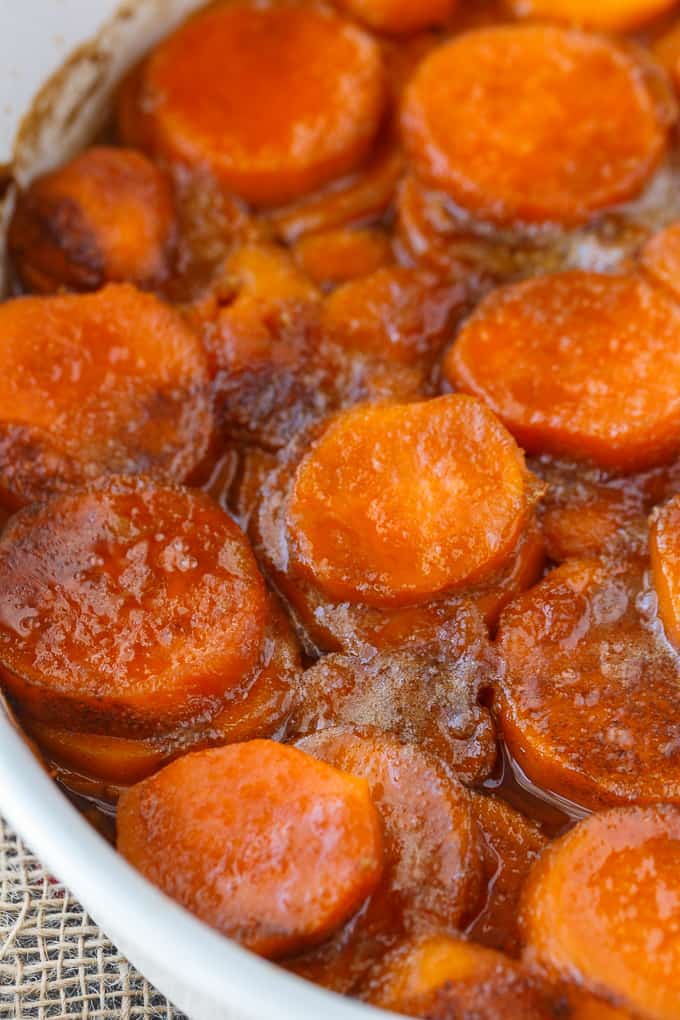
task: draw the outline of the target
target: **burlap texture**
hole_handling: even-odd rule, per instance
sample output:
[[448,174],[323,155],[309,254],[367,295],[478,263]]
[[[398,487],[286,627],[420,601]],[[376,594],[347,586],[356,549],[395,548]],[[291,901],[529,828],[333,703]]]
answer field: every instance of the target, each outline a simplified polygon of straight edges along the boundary
[[183,1016],[126,961],[66,889],[43,871],[38,860],[0,819],[0,1017],[16,1020],[55,1020],[79,1018],[90,1020],[185,1020]]

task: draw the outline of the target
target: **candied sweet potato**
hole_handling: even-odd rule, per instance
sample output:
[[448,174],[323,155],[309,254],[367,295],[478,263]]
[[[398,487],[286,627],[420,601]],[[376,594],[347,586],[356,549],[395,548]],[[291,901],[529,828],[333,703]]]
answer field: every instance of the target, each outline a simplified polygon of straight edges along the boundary
[[464,294],[462,286],[443,282],[428,273],[400,266],[388,266],[341,286],[326,299],[322,308],[321,324],[326,333],[344,349],[378,356],[390,362],[409,364],[420,363],[429,368],[443,346],[449,339],[455,317],[461,313]]
[[605,38],[573,30],[541,25],[510,25],[480,29],[454,37],[425,58],[407,88],[401,119],[406,148],[417,173],[428,185],[443,190],[473,215],[496,223],[553,222],[571,226],[588,220],[595,212],[638,195],[655,169],[666,146],[666,126],[646,81],[631,53]]
[[653,514],[650,532],[650,550],[654,585],[658,600],[658,611],[668,637],[676,648],[680,647],[680,546],[678,542],[678,525],[680,521],[680,496],[676,496]]
[[392,250],[389,237],[384,230],[368,227],[351,229],[344,226],[304,236],[297,241],[293,248],[296,261],[314,282],[327,289],[367,275],[393,262]]
[[371,1004],[409,1016],[426,1018],[430,1020],[449,1020],[454,1017],[482,1017],[486,1020],[507,1020],[510,1016],[529,1020],[553,1020],[554,1015],[541,982],[519,964],[493,950],[476,945],[450,935],[433,934],[406,941],[377,964],[366,983],[363,995]]
[[470,795],[433,757],[415,747],[400,744],[395,738],[374,732],[356,733],[340,727],[315,733],[298,742],[298,747],[334,766],[366,778],[383,825],[385,861],[383,880],[361,912],[323,946],[289,963],[294,972],[339,991],[354,991],[378,956],[408,934],[434,926],[452,932],[478,894],[477,834],[470,813]]
[[538,786],[593,809],[616,803],[647,803],[659,800],[680,801],[680,724],[675,707],[680,672],[675,658],[653,625],[649,596],[638,566],[625,563],[616,568],[596,560],[568,560],[535,587],[518,598],[502,614],[497,645],[505,668],[499,687],[498,710],[504,740],[526,774]]
[[49,293],[64,288],[75,290],[94,290],[109,282],[130,282],[142,287],[152,287],[162,282],[169,272],[169,258],[175,231],[175,217],[171,185],[167,177],[147,157],[132,149],[97,146],[86,150],[64,165],[36,179],[19,195],[8,233],[8,251],[21,281],[32,291]]
[[427,28],[443,25],[452,17],[458,5],[458,0],[340,0],[339,4],[344,10],[376,31],[397,34],[409,34]]
[[452,589],[468,587],[498,569],[512,556],[537,495],[519,449],[497,420],[479,401],[455,394],[419,404],[359,407],[335,418],[297,466],[286,514],[295,568],[333,599],[364,602],[376,606],[413,604]]
[[486,896],[481,910],[467,929],[468,936],[474,941],[514,956],[518,955],[521,939],[518,927],[518,910],[523,888],[530,870],[548,842],[538,826],[499,797],[478,793],[473,796],[472,808],[482,839],[484,878],[486,882]]
[[354,25],[323,6],[241,0],[236,3],[212,5],[192,17],[154,50],[143,66],[139,101],[154,152],[194,168],[208,167],[227,189],[257,205],[274,205],[291,200],[354,169],[367,154],[379,126],[385,99],[385,83],[378,43]]
[[676,0],[598,0],[597,5],[584,0],[506,0],[508,6],[514,13],[544,19],[554,19],[605,31],[630,31],[659,16],[672,8]]
[[668,289],[676,299],[680,298],[680,222],[675,222],[656,234],[646,243],[641,253],[641,266],[653,280]]
[[[544,563],[544,542],[534,519],[530,516],[516,546],[506,563],[476,584],[409,605],[370,605],[361,600],[339,601],[329,597],[315,584],[301,576],[290,554],[290,541],[286,516],[288,500],[298,464],[307,451],[309,437],[305,436],[280,454],[281,465],[269,473],[250,521],[250,533],[266,572],[287,602],[304,643],[313,651],[341,651],[366,658],[376,653],[425,643],[436,637],[442,627],[453,620],[464,629],[470,611],[479,610],[489,627],[494,627],[503,608],[514,597],[540,578]],[[540,493],[531,482],[532,499]]]
[[265,586],[245,536],[219,506],[199,491],[165,486],[146,478],[115,477],[17,513],[0,536],[0,671],[5,688],[24,714],[53,726],[120,737],[153,735],[180,721],[215,718],[224,705],[226,695],[256,670],[261,655],[267,614]]
[[207,923],[262,956],[278,957],[319,941],[352,915],[375,887],[382,873],[382,842],[378,815],[369,795],[367,782],[331,767],[291,747],[268,741],[254,741],[187,755],[121,795],[118,812],[118,848],[127,859],[155,884]]
[[443,373],[451,384],[486,401],[529,453],[546,453],[595,462],[599,466],[625,472],[672,460],[679,450],[680,402],[677,395],[680,378],[680,307],[667,293],[636,275],[609,275],[572,271],[540,277],[499,289],[488,296],[466,323],[444,360]]
[[680,810],[667,804],[642,807],[617,808],[590,816],[551,846],[537,863],[528,882],[523,907],[523,927],[527,944],[526,959],[551,974],[581,985],[640,1016],[656,1020],[675,1020],[680,996],[680,916],[677,905],[680,898]]
[[107,473],[154,473],[183,482],[202,461],[209,446],[213,423],[206,365],[200,342],[177,313],[154,297],[126,284],[111,284],[94,294],[19,298],[0,304],[0,331],[3,339],[0,357],[0,441],[5,455],[0,463],[0,497],[14,507]]
[[175,727],[151,737],[119,737],[98,733],[77,732],[22,716],[21,724],[35,741],[46,759],[58,768],[74,771],[84,782],[112,784],[116,787],[126,787],[151,775],[162,765],[188,751],[264,738],[277,738],[284,732],[295,703],[301,667],[300,652],[289,622],[274,598],[270,595],[268,614],[260,659],[254,672],[244,678],[244,682],[231,689],[217,714],[207,721],[203,718],[185,720]]
[[370,157],[360,168],[340,181],[304,196],[296,202],[272,210],[267,219],[276,237],[289,243],[295,242],[306,236],[322,231],[379,221],[389,209],[404,169],[404,158],[401,147],[391,142],[379,141]]

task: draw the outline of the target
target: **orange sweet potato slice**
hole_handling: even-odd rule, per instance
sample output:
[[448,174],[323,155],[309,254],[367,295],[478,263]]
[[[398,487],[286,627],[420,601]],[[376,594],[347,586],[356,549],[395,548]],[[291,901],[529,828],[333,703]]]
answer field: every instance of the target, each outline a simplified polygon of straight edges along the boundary
[[467,587],[498,569],[513,553],[536,495],[521,452],[494,416],[478,400],[455,395],[421,403],[385,406],[361,406],[337,417],[298,465],[287,510],[287,522],[297,568],[316,583],[329,597],[380,606],[414,603],[455,588]]
[[519,904],[524,885],[532,866],[548,842],[539,827],[499,797],[477,793],[473,795],[472,807],[482,840],[484,878],[486,882],[486,897],[481,910],[467,929],[467,933],[474,941],[516,957],[519,953],[520,937],[517,920]]
[[678,539],[678,530],[680,523],[680,496],[675,496],[653,515],[650,533],[650,551],[654,583],[658,601],[658,611],[668,637],[676,648],[680,647],[680,543]]
[[338,182],[334,182],[328,187],[304,196],[298,201],[271,211],[269,221],[276,236],[288,243],[292,243],[305,236],[321,231],[378,221],[387,211],[393,199],[404,168],[404,156],[400,146],[390,141],[379,143],[370,157],[357,171]]
[[515,14],[545,19],[554,19],[605,31],[623,32],[632,30],[659,16],[672,8],[676,0],[598,0],[597,4],[588,3],[588,0],[506,0],[508,6]]
[[402,364],[431,363],[449,338],[451,325],[462,305],[464,294],[461,285],[443,283],[430,274],[401,266],[386,266],[340,287],[325,300],[320,323],[326,334],[344,349],[374,356]]
[[555,976],[578,983],[638,1015],[655,1020],[675,1020],[680,993],[680,916],[676,905],[680,899],[680,810],[668,804],[643,807],[615,808],[582,821],[544,853],[534,869],[527,885],[523,910],[523,927],[527,942],[526,959]]
[[644,247],[641,253],[641,266],[655,282],[667,288],[677,300],[680,296],[680,223],[675,222],[651,238]]
[[405,146],[415,168],[426,184],[444,191],[475,216],[503,224],[518,222],[553,222],[570,225],[586,221],[593,213],[638,194],[656,167],[666,144],[666,126],[640,68],[631,54],[605,38],[573,30],[547,26],[515,25],[482,29],[457,36],[425,58],[406,91],[402,117]]
[[154,151],[192,167],[208,167],[227,189],[260,206],[278,204],[297,197],[353,170],[368,152],[379,125],[386,96],[379,46],[368,35],[327,8],[292,3],[246,2],[213,5],[198,13],[155,49],[144,66],[140,102],[148,110]]
[[22,719],[22,726],[38,746],[45,758],[62,769],[73,770],[78,776],[93,783],[102,783],[120,787],[131,785],[146,778],[163,765],[169,755],[167,750],[152,740],[137,739],[88,733],[79,733],[27,719]]
[[369,795],[367,782],[324,764],[294,748],[267,741],[254,741],[187,755],[123,794],[118,808],[118,847],[122,854],[152,882],[207,923],[260,955],[275,958],[321,940],[353,914],[376,886],[382,873],[382,845],[379,817]]
[[504,740],[526,774],[537,785],[592,809],[619,803],[647,803],[662,799],[680,802],[680,722],[674,709],[680,673],[674,656],[651,624],[649,597],[637,567],[613,568],[594,560],[569,560],[510,605],[502,615],[497,641],[505,669],[499,688],[498,709]]
[[205,358],[199,341],[174,310],[127,284],[111,284],[94,294],[19,298],[0,305],[0,332],[3,338],[0,359],[0,431],[5,455],[0,465],[0,492],[16,505],[38,499],[49,490],[109,473],[157,473],[178,481],[184,480],[201,462],[207,451],[213,425]]
[[107,282],[131,282],[143,287],[151,287],[161,282],[168,273],[170,248],[174,233],[175,219],[171,186],[164,174],[142,154],[131,149],[98,146],[86,150],[63,166],[36,179],[18,198],[8,234],[8,251],[20,278],[29,289],[40,292],[54,292],[63,287],[76,290],[95,290]]
[[655,40],[652,46],[652,54],[661,66],[665,70],[676,87],[680,84],[680,22],[675,22],[661,35]]
[[[168,761],[187,751],[257,739],[280,736],[284,731],[294,705],[301,668],[300,652],[288,619],[274,598],[270,596],[268,617],[261,656],[254,675],[245,677],[244,683],[231,689],[224,705],[213,719],[186,720],[173,730],[148,738],[117,737],[96,733],[81,733],[22,717],[22,726],[32,737],[48,760],[62,770],[71,770],[77,774],[77,782],[105,783],[125,787],[144,779]],[[64,777],[65,786],[74,787],[73,777]]]
[[368,227],[354,229],[339,227],[304,236],[297,241],[293,248],[295,259],[307,275],[320,287],[329,288],[370,274],[393,261],[391,245],[387,233],[381,229]]
[[290,962],[290,966],[297,974],[342,992],[353,992],[377,958],[406,934],[433,927],[449,931],[455,930],[462,916],[477,899],[479,876],[477,834],[471,819],[468,793],[436,759],[413,746],[402,745],[391,736],[368,731],[357,733],[338,726],[304,738],[296,744],[307,753],[367,780],[384,828],[385,870],[381,884],[360,913],[323,946]]
[[673,459],[680,446],[680,346],[680,306],[660,288],[651,286],[639,276],[609,276],[573,271],[541,277],[505,287],[489,295],[466,323],[444,361],[444,375],[453,385],[482,399],[496,412],[527,452],[561,455],[578,460],[590,460],[603,467],[627,472]]
[[458,0],[340,0],[340,6],[349,14],[355,17],[376,31],[399,35],[412,33],[424,29],[445,24],[452,16],[458,4]]
[[218,505],[198,491],[160,485],[147,478],[113,478],[86,489],[61,496],[16,514],[0,537],[0,673],[5,687],[22,712],[38,722],[110,736],[130,737],[153,735],[180,721],[216,717],[228,694],[256,669],[261,653],[267,609],[264,584],[245,536]]
[[476,945],[450,935],[433,934],[421,936],[404,943],[376,965],[365,985],[362,997],[374,1005],[409,1016],[426,1018],[430,1020],[448,1020],[453,1017],[482,1017],[486,1020],[506,1020],[510,1017],[520,1017],[524,1020],[551,1020],[556,1015],[551,1011],[541,982],[519,964],[493,950]]
[[298,741],[296,747],[342,770],[366,778],[383,825],[387,874],[385,880],[400,904],[402,914],[429,918],[433,922],[455,926],[467,909],[478,888],[477,835],[470,811],[470,797],[464,787],[449,775],[437,760],[414,746],[402,744],[393,737],[383,734],[358,734],[346,728],[338,727],[320,731]]

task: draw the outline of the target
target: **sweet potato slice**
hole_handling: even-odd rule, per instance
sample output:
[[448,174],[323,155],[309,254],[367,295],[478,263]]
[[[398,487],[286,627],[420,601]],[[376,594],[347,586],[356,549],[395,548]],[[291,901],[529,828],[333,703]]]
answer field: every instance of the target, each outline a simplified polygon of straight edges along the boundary
[[[469,586],[408,605],[370,605],[361,600],[339,601],[327,596],[321,588],[298,572],[290,554],[290,541],[286,519],[288,501],[297,468],[309,445],[308,436],[297,445],[293,444],[281,456],[283,463],[276,470],[271,470],[260,493],[256,513],[251,513],[249,527],[255,545],[267,573],[286,599],[309,646],[323,651],[341,651],[367,658],[380,651],[421,644],[435,637],[443,626],[453,622],[466,626],[464,622],[470,612],[479,611],[490,627],[494,627],[503,608],[513,598],[540,578],[544,563],[544,543],[534,517],[530,514],[516,546],[506,562],[490,575]],[[531,481],[532,499],[540,492]]]
[[667,73],[677,88],[680,83],[680,22],[675,21],[662,36],[657,37],[652,46],[653,55],[661,66]]
[[393,262],[392,250],[388,235],[385,231],[370,227],[353,229],[342,227],[304,236],[297,241],[293,248],[295,259],[307,275],[319,286],[327,289],[367,275]]
[[[80,780],[126,787],[149,776],[168,761],[188,751],[257,739],[281,736],[294,706],[301,669],[300,652],[289,622],[274,597],[270,596],[267,622],[261,655],[254,676],[245,677],[245,682],[230,690],[224,705],[214,718],[182,722],[177,728],[150,738],[125,738],[92,733],[80,733],[21,717],[22,726],[36,742],[46,758],[60,769],[72,770]],[[73,789],[74,782],[65,774],[63,783]]]
[[430,1020],[447,1020],[454,1017],[482,1017],[486,1020],[507,1020],[510,1016],[526,1020],[553,1020],[555,1013],[551,1010],[542,983],[520,965],[499,953],[452,936],[433,934],[407,941],[376,965],[365,985],[362,997],[374,1005],[409,1016],[426,1018]]
[[588,3],[588,0],[506,0],[507,5],[515,14],[545,19],[554,19],[605,31],[630,31],[659,16],[672,8],[676,0],[598,0],[597,4]]
[[95,294],[19,298],[0,305],[0,429],[5,456],[0,464],[0,492],[15,505],[35,500],[52,488],[58,489],[108,473],[156,473],[182,482],[205,457],[213,426],[205,359],[199,342],[177,313],[153,297],[125,284],[111,284]]
[[380,606],[415,603],[451,589],[466,587],[493,573],[513,554],[536,494],[519,449],[494,416],[477,400],[455,395],[410,405],[362,406],[338,416],[299,463],[287,508],[287,522],[297,569],[315,582],[329,597]]
[[277,237],[290,243],[323,230],[345,227],[379,220],[389,208],[404,169],[404,156],[400,146],[391,141],[379,143],[369,159],[361,168],[344,179],[316,192],[306,195],[297,202],[272,210],[268,220]]
[[383,358],[387,361],[405,364],[430,364],[448,340],[456,313],[460,314],[464,295],[462,286],[443,283],[430,274],[401,266],[388,266],[341,286],[325,300],[320,322],[327,335],[344,349]]
[[458,0],[341,0],[340,5],[346,12],[363,22],[376,31],[398,35],[412,33],[422,29],[443,25],[451,18],[458,4]]
[[649,595],[638,567],[623,565],[616,569],[598,561],[567,561],[508,607],[501,618],[497,642],[505,668],[499,687],[498,708],[502,732],[509,749],[531,780],[537,785],[593,809],[616,803],[646,803],[662,800],[680,802],[680,720],[675,709],[680,672],[674,656],[652,624]]
[[406,148],[417,173],[429,185],[447,192],[458,204],[476,216],[502,224],[521,222],[557,222],[568,226],[586,221],[593,213],[638,194],[654,171],[666,145],[666,126],[639,66],[628,51],[601,37],[559,27],[522,25],[485,28],[458,36],[426,57],[407,89],[401,120]]
[[154,151],[192,167],[208,167],[229,190],[257,205],[273,205],[291,200],[354,169],[367,153],[379,126],[386,94],[380,51],[375,40],[327,8],[290,3],[241,2],[213,5],[197,14],[155,49],[144,67],[140,101],[150,114]]
[[672,224],[651,238],[644,247],[641,253],[641,263],[643,268],[652,279],[668,289],[676,299],[680,297],[680,221]]
[[580,460],[590,460],[603,467],[626,472],[671,460],[680,448],[680,306],[660,288],[651,286],[639,276],[610,276],[574,271],[544,276],[499,289],[486,298],[465,325],[443,363],[444,376],[458,388],[481,398],[495,411],[524,448],[531,453],[550,453]]
[[675,496],[653,515],[650,533],[650,550],[654,583],[658,601],[658,611],[668,637],[676,648],[680,647],[680,544],[678,530],[680,523],[680,496]]
[[402,744],[393,737],[383,734],[358,734],[346,728],[337,727],[323,730],[297,741],[296,746],[309,754],[343,770],[366,779],[382,821],[385,840],[386,879],[393,895],[399,899],[401,913],[414,919],[418,918],[455,926],[469,906],[478,888],[477,836],[470,810],[470,796],[461,784],[448,775],[437,760],[414,746]]
[[262,956],[277,957],[322,940],[358,909],[363,901],[375,888],[383,871],[380,822],[365,780],[345,774],[292,748],[268,741],[252,741],[185,756],[123,794],[118,808],[118,847],[122,854],[152,882],[207,923]]
[[578,983],[641,1016],[656,1020],[676,1020],[680,995],[680,845],[680,810],[668,804],[643,807],[618,808],[594,815],[581,822],[544,853],[534,869],[528,883],[523,906],[523,926],[527,943],[526,960],[545,969],[551,975]]
[[63,287],[75,290],[94,290],[109,282],[131,282],[143,287],[151,287],[161,282],[168,272],[170,251],[175,225],[172,190],[168,179],[149,159],[132,149],[98,146],[86,150],[63,166],[36,179],[18,197],[8,236],[8,250],[21,280],[30,290],[53,293]]
[[42,723],[110,736],[148,736],[167,730],[170,724],[201,717],[207,721],[222,709],[226,696],[256,669],[261,653],[267,609],[264,584],[245,536],[219,506],[200,492],[157,484],[147,478],[114,478],[17,513],[0,537],[0,671],[6,689],[24,714]]
[[151,739],[136,739],[88,733],[80,733],[24,718],[21,725],[38,746],[45,758],[62,769],[73,770],[77,775],[94,783],[112,784],[117,787],[124,787],[141,781],[162,766],[169,756],[169,752]]
[[406,934],[433,927],[454,931],[463,915],[479,895],[479,875],[477,835],[469,810],[469,794],[434,758],[414,746],[402,745],[390,736],[365,731],[360,734],[340,727],[310,735],[297,743],[302,750],[345,771],[366,778],[383,825],[386,870],[381,884],[359,915],[325,944],[289,963],[297,974],[342,992],[354,991],[374,962]]
[[496,795],[473,794],[472,809],[482,837],[484,879],[486,883],[486,896],[481,910],[467,929],[467,933],[474,941],[516,957],[519,953],[520,935],[518,928],[518,908],[524,885],[532,866],[548,842],[538,826]]

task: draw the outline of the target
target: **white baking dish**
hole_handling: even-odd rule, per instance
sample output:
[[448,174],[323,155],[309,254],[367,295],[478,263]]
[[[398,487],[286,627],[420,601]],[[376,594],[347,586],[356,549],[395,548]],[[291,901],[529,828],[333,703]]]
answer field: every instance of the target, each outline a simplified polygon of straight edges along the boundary
[[[168,997],[195,1020],[356,1020],[389,1015],[321,990],[248,953],[209,929],[146,882],[88,825],[48,777],[13,724],[4,704],[0,699],[0,810],[47,866],[72,891],[123,953]],[[204,0],[129,0],[118,9],[119,0],[5,0],[0,5],[0,165],[11,162],[17,178],[24,181],[43,168],[61,162],[96,130],[105,112],[111,88],[120,75],[156,38]],[[81,47],[64,71],[50,81],[35,102],[34,95],[76,47]]]

